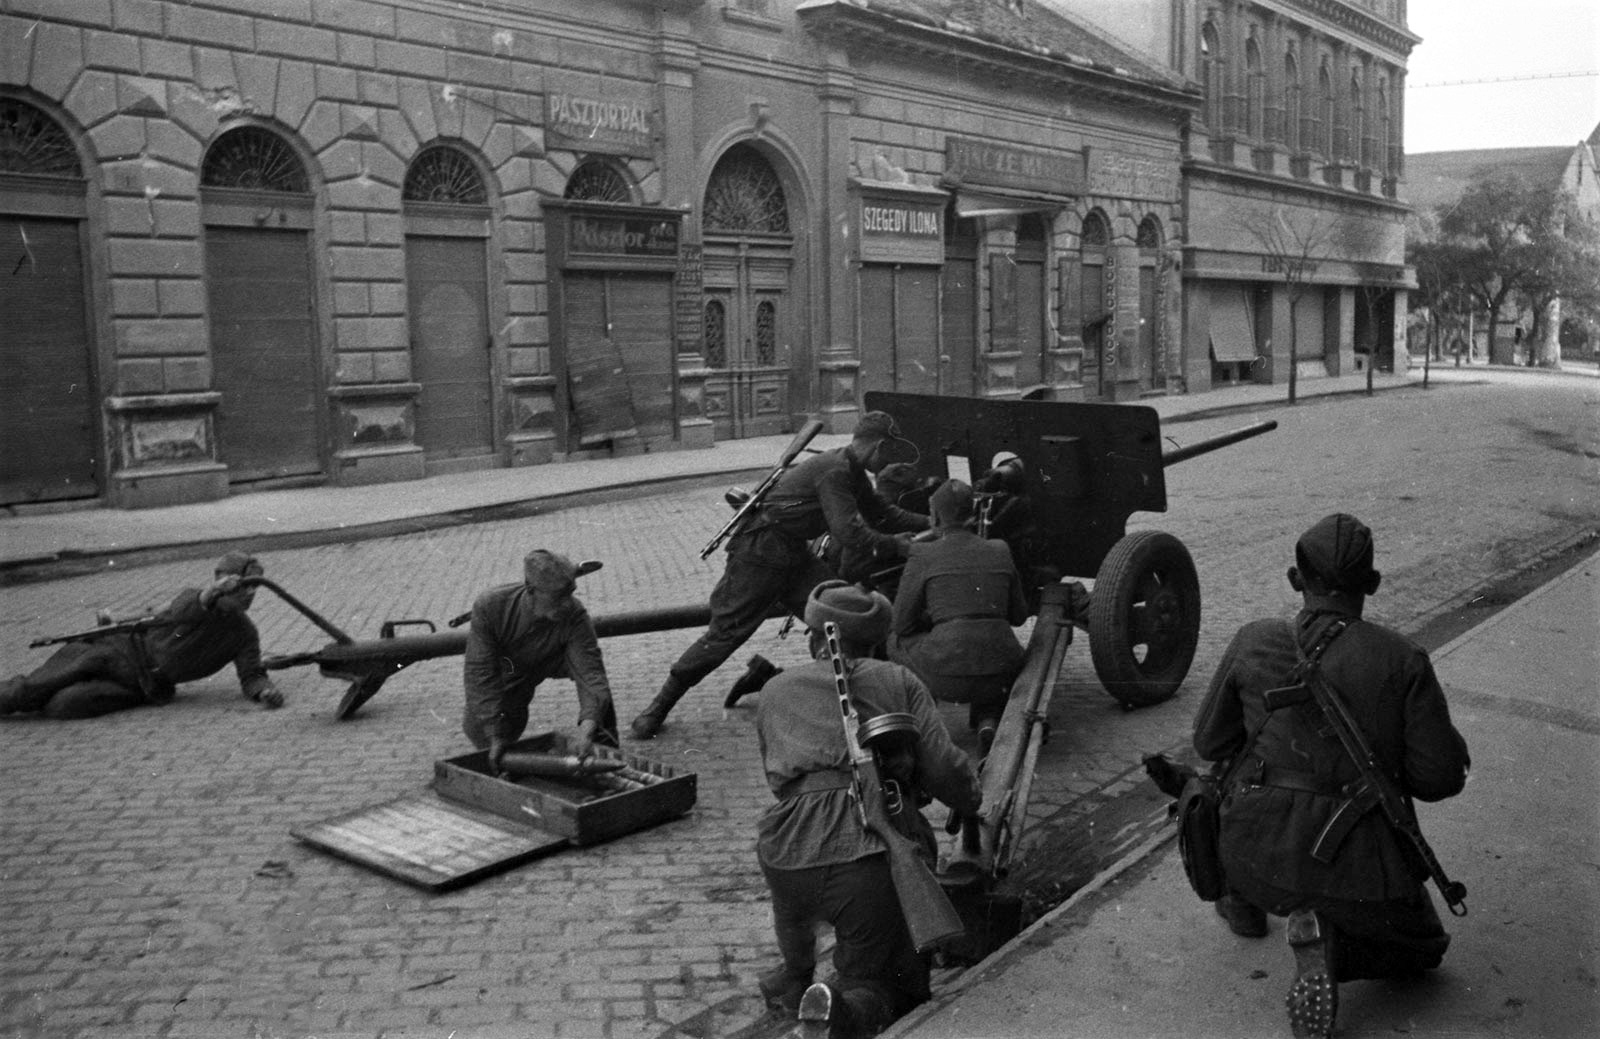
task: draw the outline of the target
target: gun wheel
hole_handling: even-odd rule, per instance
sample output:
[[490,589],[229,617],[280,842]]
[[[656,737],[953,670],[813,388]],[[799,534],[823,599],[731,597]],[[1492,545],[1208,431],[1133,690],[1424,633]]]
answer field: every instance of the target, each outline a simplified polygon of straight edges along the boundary
[[1127,708],[1150,706],[1172,697],[1186,676],[1197,646],[1200,617],[1199,581],[1190,553],[1176,537],[1159,531],[1141,531],[1125,536],[1114,545],[1099,568],[1089,608],[1089,637],[1092,660],[1097,674],[1107,691]]

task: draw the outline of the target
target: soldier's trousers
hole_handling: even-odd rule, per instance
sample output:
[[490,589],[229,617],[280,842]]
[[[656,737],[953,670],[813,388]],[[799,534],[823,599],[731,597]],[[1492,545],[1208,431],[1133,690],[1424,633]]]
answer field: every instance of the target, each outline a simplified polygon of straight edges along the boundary
[[734,537],[729,545],[724,571],[710,597],[711,617],[707,631],[689,646],[669,670],[680,691],[692,688],[735,653],[759,628],[774,604],[781,603],[797,616],[803,616],[806,599],[817,584],[836,576],[826,564],[812,554],[804,542],[770,527]]
[[0,712],[39,712],[49,717],[64,719],[87,718],[144,705],[148,701],[140,688],[138,671],[125,638],[107,638],[99,640],[65,643],[33,672],[13,678],[0,685]]
[[833,961],[840,991],[850,1005],[864,1034],[874,1034],[930,997],[929,968],[915,950],[897,899],[885,854],[875,854],[851,862],[796,870],[761,867],[771,892],[775,931],[786,972],[793,981],[804,985],[812,980],[815,964],[815,923],[824,922],[833,927],[835,938]]
[[1285,915],[1298,909],[1316,910],[1334,931],[1334,973],[1338,981],[1411,976],[1439,966],[1450,942],[1427,889],[1419,884],[1412,898],[1377,902],[1366,902],[1302,895],[1264,884],[1249,882],[1230,884],[1243,898],[1275,915]]

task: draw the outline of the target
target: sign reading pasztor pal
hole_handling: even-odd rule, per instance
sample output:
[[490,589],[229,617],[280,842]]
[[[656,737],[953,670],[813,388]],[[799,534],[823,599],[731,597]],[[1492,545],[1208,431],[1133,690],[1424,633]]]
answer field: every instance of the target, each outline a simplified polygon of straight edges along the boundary
[[615,154],[647,156],[653,153],[655,114],[647,94],[605,85],[602,91],[592,87],[568,90],[554,84],[545,97],[545,127],[546,147]]

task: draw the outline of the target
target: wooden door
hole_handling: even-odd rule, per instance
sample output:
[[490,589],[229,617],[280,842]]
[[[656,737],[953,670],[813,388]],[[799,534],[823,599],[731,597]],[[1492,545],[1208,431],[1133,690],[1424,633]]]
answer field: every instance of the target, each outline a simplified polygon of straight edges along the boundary
[[495,453],[491,338],[488,330],[486,257],[482,239],[408,236],[406,240],[407,283],[410,318],[413,377],[422,386],[416,402],[416,441],[423,449],[430,471],[451,468],[454,460],[482,459]]

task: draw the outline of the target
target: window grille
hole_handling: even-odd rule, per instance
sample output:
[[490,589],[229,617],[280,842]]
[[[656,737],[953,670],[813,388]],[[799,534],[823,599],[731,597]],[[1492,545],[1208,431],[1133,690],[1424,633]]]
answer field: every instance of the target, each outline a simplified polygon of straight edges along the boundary
[[35,106],[16,99],[0,98],[0,173],[8,173],[81,178],[82,172],[77,154],[67,133],[57,122]]
[[758,304],[756,312],[755,332],[756,359],[758,364],[768,366],[776,364],[776,308],[772,301],[763,301]]
[[607,203],[627,204],[633,201],[632,193],[624,176],[608,163],[592,160],[583,163],[573,172],[564,191],[564,197],[568,199]]
[[751,147],[737,145],[719,160],[709,180],[705,197],[703,219],[706,230],[740,232],[788,233],[790,229],[786,200],[780,181],[769,163]]
[[705,362],[710,368],[727,368],[727,330],[726,311],[723,303],[718,300],[710,300],[705,303],[704,314]]
[[248,189],[304,194],[310,191],[309,179],[299,158],[284,140],[276,134],[260,127],[242,127],[228,131],[216,140],[206,154],[202,168],[202,184],[209,187]]
[[405,201],[476,205],[487,203],[487,191],[482,178],[473,163],[457,149],[446,146],[430,146],[419,153],[407,171],[403,187],[403,197]]

